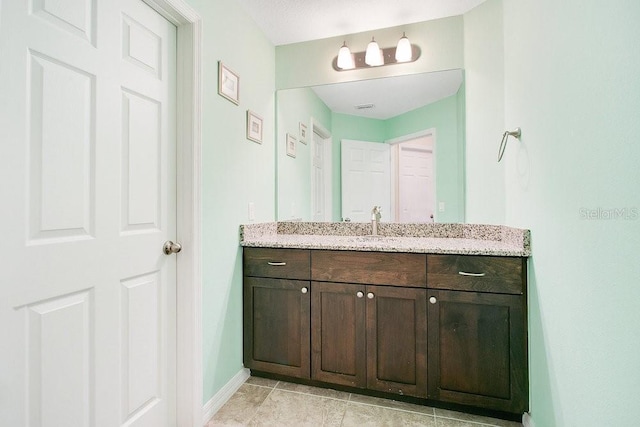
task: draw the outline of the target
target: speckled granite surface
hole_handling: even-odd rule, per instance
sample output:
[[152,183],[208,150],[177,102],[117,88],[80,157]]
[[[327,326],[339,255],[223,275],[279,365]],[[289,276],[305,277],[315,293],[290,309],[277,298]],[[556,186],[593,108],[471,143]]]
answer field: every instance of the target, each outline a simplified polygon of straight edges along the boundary
[[241,225],[240,230],[240,242],[241,246],[260,247],[319,249],[395,252],[509,256],[527,257],[531,255],[529,230],[501,226],[474,224],[408,224],[380,223],[378,236],[370,236],[371,223],[283,222]]

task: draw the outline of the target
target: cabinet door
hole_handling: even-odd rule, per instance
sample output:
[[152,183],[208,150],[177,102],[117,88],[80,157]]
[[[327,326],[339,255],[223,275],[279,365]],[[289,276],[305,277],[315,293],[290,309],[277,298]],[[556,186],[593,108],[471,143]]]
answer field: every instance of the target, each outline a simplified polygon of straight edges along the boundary
[[365,286],[359,285],[317,282],[312,282],[312,379],[320,381],[363,388],[366,386],[365,327]]
[[429,290],[428,318],[429,324],[429,399],[470,405],[515,413],[523,413],[528,407],[526,344],[527,336],[524,315],[524,296]]
[[294,280],[244,277],[244,362],[246,368],[301,378],[310,378],[310,282]]
[[426,290],[422,289],[378,286],[367,286],[367,308],[366,312],[367,342],[367,388],[376,390],[419,397],[427,397],[427,323]]

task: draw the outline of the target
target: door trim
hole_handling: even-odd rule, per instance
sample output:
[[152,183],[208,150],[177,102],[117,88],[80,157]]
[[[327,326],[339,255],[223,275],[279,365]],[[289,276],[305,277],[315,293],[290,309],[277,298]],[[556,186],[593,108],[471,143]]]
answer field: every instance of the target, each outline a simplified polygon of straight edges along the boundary
[[182,244],[184,249],[177,258],[177,283],[176,332],[177,336],[176,397],[176,424],[180,426],[201,426],[203,409],[202,372],[202,319],[201,296],[202,292],[201,213],[201,145],[202,111],[202,18],[183,0],[142,0],[177,27],[177,226],[177,240]]

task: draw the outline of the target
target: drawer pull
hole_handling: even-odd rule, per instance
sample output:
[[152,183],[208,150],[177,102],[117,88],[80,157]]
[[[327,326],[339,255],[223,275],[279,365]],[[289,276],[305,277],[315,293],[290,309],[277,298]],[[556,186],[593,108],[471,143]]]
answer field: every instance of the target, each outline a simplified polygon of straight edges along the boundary
[[437,302],[437,301],[436,297],[433,296],[429,298],[429,302],[432,304],[436,304]]
[[363,292],[359,291],[356,294],[356,296],[359,298],[363,298],[364,294]]
[[460,271],[459,270],[459,275],[465,276],[478,277],[484,277],[485,275],[485,273],[471,273]]
[[273,266],[286,266],[286,262],[268,262],[268,265]]
[[369,299],[373,299],[374,298],[374,294],[370,292],[367,294],[367,298]]
[[307,287],[303,287],[301,290],[302,293],[305,294],[308,292],[308,288]]

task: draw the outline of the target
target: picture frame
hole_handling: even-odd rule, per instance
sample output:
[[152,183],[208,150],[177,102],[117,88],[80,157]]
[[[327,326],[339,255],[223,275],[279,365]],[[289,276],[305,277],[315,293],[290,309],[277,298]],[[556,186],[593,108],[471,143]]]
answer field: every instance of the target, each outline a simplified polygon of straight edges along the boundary
[[291,157],[294,158],[296,157],[296,137],[288,133],[286,135],[286,154]]
[[304,144],[307,144],[307,127],[304,123],[300,122],[299,123],[299,141]]
[[262,117],[250,110],[247,110],[246,127],[246,138],[257,143],[261,144],[263,137],[263,121]]
[[239,76],[220,61],[218,63],[218,93],[225,98],[237,105],[239,104]]

